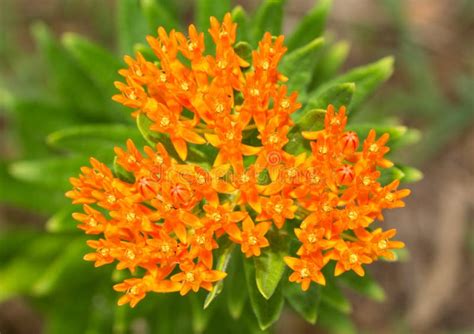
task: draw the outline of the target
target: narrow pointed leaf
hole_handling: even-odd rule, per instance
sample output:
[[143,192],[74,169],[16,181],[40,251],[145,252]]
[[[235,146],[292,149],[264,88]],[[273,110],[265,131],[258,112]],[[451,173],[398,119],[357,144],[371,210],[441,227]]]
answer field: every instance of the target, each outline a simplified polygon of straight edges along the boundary
[[[350,303],[347,299],[342,293],[339,287],[332,282],[328,280],[326,286],[321,287],[321,302],[325,304],[329,305],[338,311],[342,313],[347,314],[352,311],[352,307]],[[323,309],[323,307],[320,308]]]
[[287,45],[289,50],[291,51],[304,45],[308,43],[313,39],[317,38],[323,35],[326,24],[328,14],[330,10],[332,4],[332,0],[320,0],[314,7],[300,22],[294,31],[288,39]]
[[306,87],[309,83],[311,79],[312,68],[316,65],[316,56],[318,52],[324,44],[324,38],[316,38],[305,45],[286,55],[282,60],[280,67],[281,72],[289,78],[287,85],[289,92],[295,91],[299,92],[299,101],[305,101],[306,97]]
[[176,29],[180,28],[179,21],[178,23],[177,19],[166,4],[167,0],[140,0],[142,11],[148,22],[149,30],[152,31],[156,31],[157,28],[161,26],[167,30]]
[[307,291],[302,291],[300,284],[295,283],[287,281],[284,286],[283,292],[286,299],[294,310],[308,322],[314,325],[317,321],[321,295],[321,286],[316,284],[312,283],[310,287]]
[[131,55],[133,51],[133,48],[136,43],[145,43],[145,39],[148,34],[155,31],[149,29],[147,21],[142,12],[140,6],[139,1],[135,0],[119,0],[117,6],[117,33],[119,49],[119,54],[124,55],[126,54]]
[[54,233],[73,232],[79,232],[78,228],[76,223],[72,217],[72,213],[76,212],[78,209],[78,207],[69,205],[59,211],[47,220],[46,224],[46,228],[48,232]]
[[258,290],[265,299],[270,299],[277,288],[281,280],[286,268],[286,264],[282,261],[283,257],[287,255],[288,249],[288,239],[287,235],[275,233],[269,236],[270,247],[268,247],[262,250],[262,254],[254,259],[256,278],[256,283]]
[[230,314],[233,319],[239,319],[241,316],[245,305],[248,298],[246,282],[243,265],[242,255],[240,250],[235,250],[235,254],[232,256],[230,265],[229,266],[229,274],[226,278],[226,288],[224,291],[226,294],[226,299],[228,308]]
[[356,87],[354,83],[343,83],[341,84],[337,84],[328,88],[317,95],[313,95],[308,102],[306,109],[326,109],[330,103],[337,109],[340,107],[344,106],[348,107],[356,91]]
[[401,165],[397,165],[398,168],[402,171],[404,175],[401,179],[401,182],[406,183],[412,183],[417,182],[423,179],[423,174],[419,169],[409,166]]
[[394,181],[395,180],[399,180],[403,179],[405,175],[403,171],[399,168],[396,166],[386,169],[382,169],[380,170],[381,174],[380,178],[378,180],[382,186],[384,186]]
[[328,329],[329,333],[340,334],[354,334],[358,333],[354,325],[348,315],[337,310],[328,305],[321,305],[318,324],[323,328]]
[[328,46],[322,53],[318,59],[317,63],[314,68],[312,78],[310,85],[310,89],[314,89],[323,83],[333,78],[336,74],[345,61],[348,55],[349,51],[349,45],[346,41],[342,41]]
[[384,301],[386,297],[384,290],[367,272],[364,277],[357,276],[356,274],[351,271],[349,271],[340,276],[340,281],[345,285],[353,289],[363,295],[380,302]]
[[356,86],[356,90],[351,102],[350,107],[351,110],[355,109],[366,99],[384,82],[390,77],[393,72],[393,63],[394,61],[392,57],[386,57],[374,63],[356,68],[343,75],[339,76],[320,86],[315,92],[311,93],[312,96],[316,96],[329,87],[346,82],[353,82]]
[[283,8],[286,0],[264,0],[260,6],[255,14],[255,17],[252,23],[254,30],[254,40],[258,41],[262,38],[265,32],[270,32],[274,36],[280,35],[282,30],[283,18]]
[[[226,272],[232,255],[232,252],[234,248],[234,244],[229,243],[228,245],[222,246],[219,248],[220,252],[217,256],[217,263],[215,269],[221,271]],[[208,308],[213,301],[222,291],[224,284],[224,279],[215,284],[212,290],[206,297],[204,304],[204,309]]]
[[269,300],[265,299],[258,290],[256,282],[255,264],[250,260],[244,260],[244,269],[251,305],[258,322],[261,330],[265,330],[278,320],[282,311],[284,304],[284,300],[281,285],[277,288]]
[[250,41],[249,23],[249,19],[248,15],[245,11],[241,6],[236,6],[232,11],[231,13],[233,20],[237,25],[238,26],[237,31],[237,41]]

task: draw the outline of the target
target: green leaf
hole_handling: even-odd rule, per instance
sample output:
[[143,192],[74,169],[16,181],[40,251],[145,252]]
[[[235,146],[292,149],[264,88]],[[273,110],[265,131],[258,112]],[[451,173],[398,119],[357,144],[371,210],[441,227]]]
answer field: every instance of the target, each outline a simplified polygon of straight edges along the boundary
[[69,205],[56,213],[46,221],[46,228],[48,232],[54,233],[75,232],[80,232],[77,228],[77,223],[72,219],[72,214],[78,210],[78,206]]
[[249,24],[250,19],[244,9],[240,6],[235,6],[231,13],[233,20],[237,25],[237,35],[236,40],[239,41],[250,41]]
[[13,259],[7,263],[3,264],[0,270],[0,301],[20,294],[31,294],[34,280],[43,271],[45,267],[64,247],[68,243],[67,239],[61,236],[44,234],[39,234],[36,238],[27,244],[23,244]]
[[258,290],[256,283],[256,275],[254,262],[248,259],[244,261],[244,269],[251,305],[258,322],[261,330],[265,330],[278,320],[282,311],[284,305],[284,301],[281,284],[280,284],[269,300],[265,299]]
[[300,153],[305,150],[310,151],[309,141],[303,138],[302,131],[312,131],[321,130],[324,126],[324,121],[326,113],[326,109],[313,109],[311,110],[305,111],[295,123],[295,124],[291,130],[288,137],[291,138],[287,145],[285,146],[285,150],[296,154]]
[[314,68],[313,73],[312,80],[310,84],[310,89],[313,89],[318,86],[334,77],[346,59],[348,55],[349,51],[349,44],[343,41],[331,45],[326,48],[318,59],[318,61]]
[[313,93],[310,94],[316,96],[329,87],[346,82],[353,82],[356,86],[356,90],[352,99],[349,109],[354,110],[380,86],[385,81],[390,77],[393,72],[393,57],[386,57],[371,64],[355,68],[347,73],[337,77],[322,85]]
[[380,302],[384,301],[386,297],[384,290],[367,272],[363,277],[356,275],[353,271],[349,271],[340,276],[340,281],[345,285],[353,289],[363,295]]
[[68,242],[67,246],[59,251],[56,259],[49,264],[41,274],[32,287],[32,293],[36,296],[43,296],[49,294],[60,287],[62,285],[67,288],[68,281],[74,279],[83,273],[94,269],[87,262],[82,260],[82,257],[87,253],[88,249],[84,237],[80,237]]
[[399,125],[393,126],[388,125],[368,124],[352,124],[347,126],[347,130],[356,132],[359,137],[361,141],[367,137],[371,129],[375,130],[378,137],[384,134],[384,133],[388,133],[390,137],[387,145],[391,147],[401,140],[408,130],[408,128],[404,126]]
[[327,305],[321,305],[320,309],[319,320],[318,324],[329,331],[329,333],[336,334],[354,334],[358,333],[354,325],[351,320],[346,314],[342,313],[335,309]]
[[299,101],[305,101],[306,97],[306,87],[311,79],[312,68],[316,65],[316,56],[318,52],[324,44],[324,38],[316,38],[305,45],[293,51],[283,58],[281,62],[280,69],[283,74],[289,77],[288,83],[287,84],[289,92],[295,91],[299,91]]
[[[216,17],[221,22],[226,13],[230,11],[231,7],[231,0],[221,0],[217,1],[213,0],[196,0],[195,20],[200,31],[207,32],[210,27],[210,17],[212,16]],[[211,54],[215,47],[211,36],[206,32],[205,39],[206,48]]]
[[308,14],[301,20],[296,28],[293,32],[288,39],[287,44],[289,51],[291,51],[304,45],[308,43],[312,40],[323,35],[326,24],[328,14],[330,10],[332,4],[332,0],[320,0]]
[[307,291],[302,291],[300,284],[295,283],[287,281],[284,287],[283,293],[286,299],[294,310],[305,319],[305,320],[314,325],[317,321],[320,302],[321,296],[321,286],[317,284],[312,283],[310,287]]
[[397,164],[397,168],[401,170],[401,172],[405,175],[401,178],[401,182],[406,183],[414,183],[419,181],[423,179],[423,172],[422,172],[416,168],[410,166],[400,165]]
[[347,299],[342,293],[339,287],[334,284],[331,280],[327,280],[326,285],[321,288],[321,302],[332,307],[338,311],[342,313],[347,314],[352,311],[352,307],[350,303]]
[[[215,269],[221,271],[226,272],[229,262],[231,258],[233,249],[235,244],[229,243],[219,247],[219,253],[216,257],[217,259],[217,263]],[[208,308],[212,302],[222,291],[224,284],[224,279],[215,284],[211,292],[209,292],[205,300],[204,305],[204,309]]]
[[39,160],[21,161],[15,162],[10,165],[9,170],[11,174],[18,179],[24,181],[54,189],[65,191],[71,187],[68,180],[70,177],[79,173],[80,167],[87,163],[87,159],[84,157],[73,156],[75,157],[61,158],[51,158]]
[[[36,212],[42,214],[52,214],[64,206],[67,202],[63,192],[53,192],[49,189],[16,179],[8,171],[9,163],[0,161],[0,201],[5,204],[9,204],[18,207]],[[32,200],[31,194],[40,194]],[[48,196],[42,196],[41,194],[48,194]]]
[[142,12],[138,0],[119,0],[117,6],[117,35],[120,55],[129,54],[130,56],[133,52],[133,48],[136,43],[144,43],[147,35],[151,32],[148,27],[148,23]]
[[113,149],[116,146],[124,145],[128,139],[132,139],[138,148],[142,147],[145,143],[142,137],[135,127],[128,126],[120,124],[95,124],[93,125],[86,125],[67,128],[51,133],[47,138],[47,144],[51,147],[71,152],[80,153],[90,156],[95,156],[95,152],[108,153],[112,157],[114,153]]
[[239,249],[235,249],[234,252],[237,253],[232,256],[230,265],[229,266],[229,272],[226,278],[226,287],[224,291],[226,294],[226,299],[228,308],[230,314],[233,319],[239,319],[241,315],[248,297],[245,277],[244,272],[242,254]]
[[179,29],[180,25],[177,19],[165,3],[170,1],[156,0],[140,0],[142,11],[146,18],[148,22],[150,32],[151,31],[156,31],[158,27],[162,26],[167,30],[175,29]]
[[192,318],[191,317],[192,323],[192,328],[194,333],[204,333],[204,332],[208,326],[212,313],[213,308],[204,310],[202,306],[203,304],[201,294],[192,294],[190,297],[191,310]]
[[67,51],[59,45],[47,28],[44,24],[35,24],[32,28],[32,32],[36,42],[48,67],[48,78],[51,82],[55,91],[53,97],[57,99],[60,103],[64,104],[64,108],[70,108],[69,112],[88,119],[95,120],[105,119],[104,114],[106,106],[106,102],[94,83],[83,71]]
[[260,40],[263,36],[265,32],[270,32],[273,36],[280,35],[281,33],[283,21],[283,8],[286,0],[265,0],[256,11],[255,16],[253,20],[252,25],[254,29],[254,40],[256,41]]
[[350,104],[356,90],[356,87],[354,83],[342,83],[329,87],[317,95],[312,95],[308,102],[306,109],[326,109],[330,103],[336,108],[336,110],[340,107],[344,106],[348,107]]
[[288,249],[288,236],[282,233],[272,233],[268,236],[270,244],[270,247],[265,248],[259,257],[254,257],[254,261],[256,278],[256,283],[258,290],[265,299],[269,300],[272,296],[277,288],[285,271],[286,266],[282,259],[287,255]]
[[403,171],[397,167],[395,166],[390,168],[384,169],[380,169],[381,174],[378,180],[382,186],[384,186],[394,181],[395,180],[399,180],[403,179],[405,175]]
[[107,102],[107,108],[100,111],[110,119],[130,122],[130,118],[125,109],[112,101],[111,98],[117,91],[112,82],[120,79],[118,72],[122,65],[118,58],[102,47],[74,33],[65,33],[62,38],[62,42],[67,51],[70,53],[77,63],[100,91],[103,96],[104,102]]

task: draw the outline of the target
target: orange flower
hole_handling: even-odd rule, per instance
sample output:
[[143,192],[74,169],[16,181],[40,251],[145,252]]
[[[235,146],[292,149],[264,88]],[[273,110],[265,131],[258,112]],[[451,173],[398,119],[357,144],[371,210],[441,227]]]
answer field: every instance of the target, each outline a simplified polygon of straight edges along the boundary
[[141,149],[128,139],[124,148],[115,148],[116,162],[128,175],[115,174],[104,164],[91,157],[91,167],[82,167],[79,177],[70,179],[73,189],[65,194],[76,204],[80,204],[84,211],[73,214],[83,232],[99,237],[86,243],[94,250],[83,257],[97,266],[114,263],[117,269],[134,273],[135,277],[113,286],[115,290],[124,292],[118,304],[129,303],[133,307],[150,292],[178,292],[182,295],[201,289],[212,290],[214,283],[225,278],[226,273],[213,269],[215,249],[222,245],[222,237],[240,245],[245,257],[258,256],[270,245],[266,235],[273,223],[279,230],[285,223],[294,225],[295,237],[301,244],[295,256],[282,258],[293,271],[289,281],[301,283],[303,290],[307,290],[312,282],[326,284],[321,271],[329,261],[336,261],[335,276],[351,269],[363,276],[363,266],[381,257],[393,258],[392,249],[403,247],[402,243],[391,240],[396,231],[367,230],[377,220],[383,220],[383,210],[400,207],[410,190],[398,190],[398,180],[384,186],[377,181],[381,174],[378,169],[392,167],[392,163],[386,159],[388,134],[376,138],[375,130],[370,131],[361,148],[355,132],[345,130],[347,118],[344,106],[337,111],[331,104],[327,107],[323,130],[301,133],[310,143],[311,151],[295,154],[286,150],[293,123],[291,115],[301,107],[297,92],[289,92],[283,83],[288,79],[278,71],[278,65],[286,50],[283,37],[265,33],[252,55],[252,67],[234,51],[237,27],[230,14],[226,14],[222,23],[212,17],[209,32],[215,44],[215,54],[205,54],[204,34],[191,25],[187,36],[173,30],[168,33],[160,26],[156,36],[147,36],[147,40],[159,63],[137,52],[134,59],[127,55],[124,59],[128,67],[119,71],[125,81],[114,83],[119,92],[112,99],[132,109],[132,117],[148,118],[152,138],[159,138],[161,143]]
[[267,247],[269,246],[269,242],[264,236],[272,225],[268,222],[262,222],[256,225],[254,223],[250,217],[247,217],[243,222],[243,232],[234,224],[229,225],[226,227],[226,231],[234,242],[241,244],[241,248],[243,253],[245,253],[246,257],[255,256],[259,256],[261,253],[261,248]]

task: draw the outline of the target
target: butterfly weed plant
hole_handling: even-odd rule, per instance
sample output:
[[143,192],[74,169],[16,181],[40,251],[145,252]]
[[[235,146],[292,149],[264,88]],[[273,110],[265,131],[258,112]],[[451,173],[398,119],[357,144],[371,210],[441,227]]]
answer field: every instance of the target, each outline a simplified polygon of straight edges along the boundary
[[[264,1],[252,16],[239,7],[231,9],[228,1],[197,0],[195,22],[183,30],[175,8],[166,1],[122,0],[118,2],[118,56],[76,34],[66,34],[58,44],[44,25],[35,26],[34,33],[45,61],[49,63],[55,99],[22,100],[13,96],[10,104],[26,160],[3,163],[1,178],[13,191],[0,193],[5,202],[53,215],[44,233],[10,232],[2,236],[4,265],[1,272],[2,299],[27,294],[46,316],[46,332],[54,333],[72,327],[79,333],[124,332],[143,320],[149,332],[258,332],[270,330],[287,304],[308,322],[341,332],[354,331],[348,316],[351,306],[339,289],[344,285],[379,301],[385,297],[382,289],[366,271],[368,265],[378,260],[394,260],[403,243],[394,239],[396,232],[383,223],[385,210],[402,207],[409,190],[399,188],[399,183],[413,181],[413,169],[391,161],[391,147],[403,148],[406,127],[351,122],[351,116],[392,72],[393,60],[389,57],[338,75],[347,54],[347,43],[324,41],[324,28],[331,1],[319,1],[288,37],[281,34],[284,1]],[[38,200],[31,203],[31,193],[38,193]],[[96,270],[81,258],[94,263]]]

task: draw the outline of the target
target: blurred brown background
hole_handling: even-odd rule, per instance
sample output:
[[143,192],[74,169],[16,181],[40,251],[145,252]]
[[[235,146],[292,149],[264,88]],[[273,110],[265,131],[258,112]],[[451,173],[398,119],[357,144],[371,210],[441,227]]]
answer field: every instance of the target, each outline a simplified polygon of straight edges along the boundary
[[[410,252],[409,260],[395,264],[379,263],[370,268],[389,294],[385,303],[378,303],[354,295],[354,319],[363,333],[474,333],[474,134],[471,115],[458,130],[433,148],[426,146],[430,154],[419,160],[412,156],[405,157],[424,171],[424,180],[412,186],[413,194],[407,201],[407,208],[390,214],[386,223],[399,229],[399,238],[405,241]],[[392,97],[394,91],[414,100],[412,109],[409,103],[400,104],[399,112],[404,124],[429,130],[431,126],[436,126],[428,110],[423,117],[418,112],[416,91],[411,91],[415,78],[408,73],[410,58],[404,50],[407,42],[401,37],[398,13],[390,12],[391,1],[349,0],[336,0],[329,22],[329,31],[336,36],[349,42],[351,47],[347,68],[369,62],[392,53],[397,57],[396,73],[372,100],[369,109],[384,110],[386,100]],[[454,88],[459,72],[472,79],[474,64],[474,0],[410,0],[403,2],[401,15],[410,31],[410,42],[423,52],[424,58],[423,64],[429,68],[443,101],[452,106],[462,103]],[[114,0],[82,0],[0,0],[0,27],[9,27],[0,32],[3,46],[12,41],[21,46],[22,51],[33,52],[33,46],[29,31],[30,24],[37,20],[45,21],[58,33],[69,31],[78,32],[112,48],[113,16]],[[22,301],[14,301],[0,306],[0,327],[11,329],[11,333],[35,333],[40,331],[41,321]],[[287,0],[286,30],[290,31],[295,22],[315,3],[311,0]],[[304,324],[290,313],[286,313],[278,326],[279,333],[316,333],[315,329]],[[0,207],[0,224],[12,214],[24,214]],[[2,61],[4,80],[14,75],[9,69],[9,59]],[[40,224],[44,221],[26,214],[24,221]],[[250,9],[255,7],[255,1],[238,1]],[[431,134],[435,139],[444,133],[442,129]],[[0,131],[5,129],[6,124],[0,124]],[[420,95],[421,100],[431,97]],[[23,66],[35,66],[31,62]],[[447,108],[446,113],[455,112]]]

